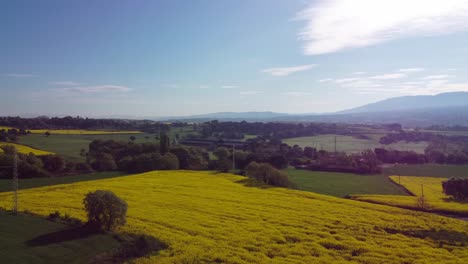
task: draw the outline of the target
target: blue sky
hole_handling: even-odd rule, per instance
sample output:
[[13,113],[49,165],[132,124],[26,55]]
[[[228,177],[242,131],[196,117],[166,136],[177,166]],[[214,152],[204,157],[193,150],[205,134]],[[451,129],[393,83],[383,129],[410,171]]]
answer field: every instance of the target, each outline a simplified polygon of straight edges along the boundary
[[32,114],[98,116],[112,115],[147,116],[174,116],[226,111],[269,111],[295,113],[327,112],[345,109],[395,96],[438,93],[456,91],[468,91],[468,0],[415,0],[411,1],[331,0],[326,1],[282,0],[232,1],[203,0],[199,1],[166,0],[162,1],[19,1],[2,1],[0,11],[0,115]]

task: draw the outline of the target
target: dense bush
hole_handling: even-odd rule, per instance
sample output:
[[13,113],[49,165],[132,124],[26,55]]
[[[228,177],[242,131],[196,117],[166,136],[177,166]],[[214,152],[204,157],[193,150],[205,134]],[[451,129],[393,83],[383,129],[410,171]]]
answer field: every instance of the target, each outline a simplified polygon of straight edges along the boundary
[[245,168],[246,176],[250,177],[267,184],[282,187],[293,187],[293,185],[290,181],[287,175],[281,171],[275,168],[271,165],[267,163],[262,163],[252,162]]
[[452,178],[450,179],[442,182],[443,192],[447,195],[454,197],[455,199],[462,200],[468,199],[468,178]]
[[225,159],[221,160],[214,160],[210,162],[210,169],[225,173],[229,172],[232,168],[232,161]]
[[87,213],[88,221],[89,224],[98,228],[102,230],[110,231],[116,229],[117,227],[126,223],[126,215],[128,206],[126,202],[114,194],[113,192],[104,190],[97,190],[87,194],[83,201],[84,206]]
[[96,157],[96,159],[91,164],[92,168],[98,171],[110,171],[115,170],[117,169],[117,165],[115,161],[113,156],[107,153],[104,153]]

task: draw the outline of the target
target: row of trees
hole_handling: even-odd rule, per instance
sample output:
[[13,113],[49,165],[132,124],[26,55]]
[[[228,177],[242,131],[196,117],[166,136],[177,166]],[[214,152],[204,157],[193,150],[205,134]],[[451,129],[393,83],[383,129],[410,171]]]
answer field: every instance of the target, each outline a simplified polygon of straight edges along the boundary
[[149,120],[136,120],[114,119],[98,119],[68,116],[60,118],[61,117],[53,117],[51,118],[44,116],[33,118],[9,117],[0,117],[0,126],[6,126],[24,129],[98,129],[121,130],[139,130],[151,133],[162,132],[168,132],[171,125]]
[[17,141],[19,136],[23,135],[27,135],[29,132],[23,129],[0,129],[0,142],[6,142],[10,141],[11,142],[15,142]]
[[200,170],[208,168],[208,153],[204,150],[199,148],[180,146],[170,147],[168,135],[160,135],[160,143],[142,143],[126,142],[110,140],[95,140],[90,143],[87,158],[93,169],[100,171],[119,170],[132,173],[149,171],[154,170],[173,170],[177,169]]
[[[69,161],[65,161],[65,159],[58,155],[51,155],[37,156],[32,153],[26,154],[18,153],[18,177],[23,178],[48,177],[62,175],[81,173],[88,173],[93,171],[87,163],[76,163]],[[8,168],[13,166],[14,152],[14,146],[6,145],[1,147],[4,153],[0,153],[0,167],[4,167]],[[0,170],[0,178],[11,178],[11,169]]]
[[240,139],[246,134],[260,135],[266,137],[280,139],[305,136],[310,136],[320,134],[336,134],[351,135],[364,128],[380,128],[392,131],[402,127],[399,124],[382,126],[341,124],[329,123],[280,123],[270,122],[266,123],[258,122],[248,122],[244,121],[240,122],[219,122],[215,120],[214,121],[206,122],[199,125],[198,129],[203,138],[213,137],[217,138]]

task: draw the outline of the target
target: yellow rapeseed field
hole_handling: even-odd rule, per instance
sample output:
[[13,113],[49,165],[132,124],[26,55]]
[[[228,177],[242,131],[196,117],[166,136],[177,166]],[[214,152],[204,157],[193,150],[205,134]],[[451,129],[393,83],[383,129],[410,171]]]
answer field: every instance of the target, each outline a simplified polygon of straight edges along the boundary
[[5,130],[13,129],[11,128],[13,127],[0,126],[0,130],[4,129]]
[[48,132],[52,134],[67,135],[67,134],[72,135],[94,135],[115,134],[139,134],[144,132],[136,131],[114,131],[94,130],[86,130],[68,129],[70,130],[62,129],[53,129],[49,130],[41,129],[34,130],[27,130],[29,131],[33,134],[44,134]]
[[[52,152],[50,152],[42,150],[35,149],[27,146],[13,143],[0,142],[0,146],[7,145],[12,145],[16,148],[19,153],[27,154],[32,153],[38,156],[42,155],[46,155],[55,154]],[[0,149],[0,153],[4,151]]]
[[[301,191],[278,188],[268,188],[248,187],[243,184],[245,177],[229,174],[217,174],[210,172],[180,171],[155,171],[131,176],[22,190],[19,194],[19,205],[21,210],[28,210],[45,216],[56,210],[84,220],[85,216],[82,201],[86,193],[99,189],[111,190],[128,202],[127,224],[121,231],[150,234],[167,243],[169,248],[147,258],[139,258],[136,263],[366,263],[370,264],[391,263],[453,263],[468,264],[468,222],[426,213],[338,198]],[[9,208],[11,204],[11,193],[0,193],[0,207]]]
[[390,176],[391,180],[398,184],[399,183],[415,196],[382,195],[356,195],[352,197],[357,200],[358,200],[403,207],[410,208],[419,209],[420,205],[417,201],[417,197],[421,196],[423,190],[425,201],[425,208],[430,211],[435,211],[460,214],[468,216],[468,203],[464,203],[455,201],[443,193],[442,185],[442,181],[448,180],[444,178],[426,177],[402,176]]

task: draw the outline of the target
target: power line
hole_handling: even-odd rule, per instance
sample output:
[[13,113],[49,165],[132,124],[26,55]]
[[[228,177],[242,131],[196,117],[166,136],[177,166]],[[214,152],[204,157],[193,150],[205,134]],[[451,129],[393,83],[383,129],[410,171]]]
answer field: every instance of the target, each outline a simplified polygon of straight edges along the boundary
[[13,163],[13,214],[16,215],[18,210],[18,188],[19,186],[18,181],[17,164],[18,166],[17,153],[16,147],[14,150]]

